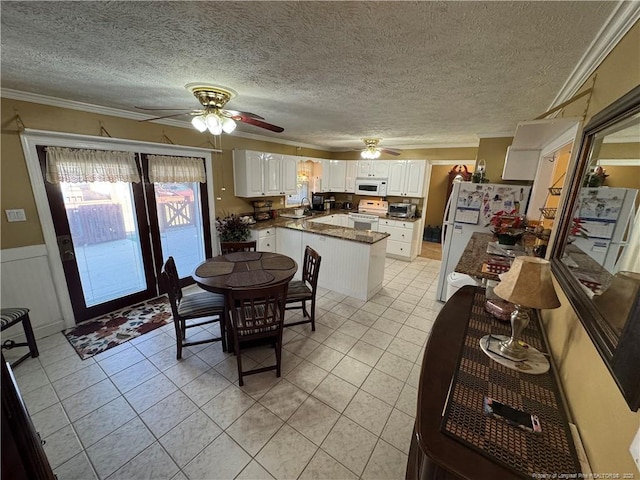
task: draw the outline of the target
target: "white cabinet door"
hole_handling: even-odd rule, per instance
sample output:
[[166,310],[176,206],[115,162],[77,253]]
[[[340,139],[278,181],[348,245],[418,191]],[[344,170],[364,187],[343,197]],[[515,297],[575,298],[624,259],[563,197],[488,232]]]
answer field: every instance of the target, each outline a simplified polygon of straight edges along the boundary
[[370,168],[372,160],[357,160],[357,172],[356,174],[357,178],[365,178],[370,176]]
[[299,158],[294,156],[284,155],[281,161],[281,182],[282,194],[297,194],[297,167]]
[[388,161],[389,167],[388,195],[415,197],[423,197],[424,179],[426,167],[426,162],[422,160],[396,160],[392,161]]
[[346,187],[346,160],[331,160],[331,178],[330,187],[332,192],[344,192]]
[[405,179],[405,195],[409,197],[424,197],[424,185],[426,166],[426,161],[422,160],[406,160]]
[[282,194],[281,175],[282,155],[278,155],[269,153],[263,153],[262,156],[264,179],[264,191],[266,195],[278,195]]
[[344,227],[348,227],[349,225],[349,216],[346,214],[336,214],[334,224],[338,226]]
[[389,174],[387,186],[387,194],[393,196],[402,196],[404,192],[406,172],[406,160],[394,160],[389,162]]
[[243,150],[234,150],[233,155],[234,195],[240,197],[258,197],[264,195],[263,183],[264,177],[263,172],[262,153],[258,152]]
[[348,193],[355,193],[355,185],[356,185],[355,181],[357,174],[357,161],[346,161],[345,189],[344,191]]
[[386,160],[372,160],[370,168],[370,176],[376,178],[389,178],[389,172],[390,162]]

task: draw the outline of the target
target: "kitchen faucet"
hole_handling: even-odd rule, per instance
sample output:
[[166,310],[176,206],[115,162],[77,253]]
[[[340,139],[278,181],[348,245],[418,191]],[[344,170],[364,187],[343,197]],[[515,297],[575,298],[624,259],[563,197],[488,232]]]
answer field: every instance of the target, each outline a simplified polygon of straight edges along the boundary
[[[304,214],[308,214],[311,210],[311,205],[310,201],[307,197],[303,197],[301,201],[301,207],[305,208],[304,209]],[[305,205],[304,203],[306,199],[307,204]]]

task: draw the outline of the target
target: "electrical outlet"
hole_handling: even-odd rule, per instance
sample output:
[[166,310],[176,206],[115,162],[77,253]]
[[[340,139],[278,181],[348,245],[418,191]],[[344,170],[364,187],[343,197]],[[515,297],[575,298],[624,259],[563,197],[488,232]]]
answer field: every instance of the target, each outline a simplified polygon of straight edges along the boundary
[[279,204],[282,205],[284,204],[284,199],[281,197],[279,201]]
[[24,209],[6,209],[5,212],[7,217],[7,221],[10,222],[15,222],[26,221],[26,217]]
[[633,459],[636,465],[636,467],[640,472],[640,428],[639,428],[634,438],[630,447],[630,451]]
[[412,204],[417,205],[419,204],[419,199],[415,198],[412,198],[411,201]]

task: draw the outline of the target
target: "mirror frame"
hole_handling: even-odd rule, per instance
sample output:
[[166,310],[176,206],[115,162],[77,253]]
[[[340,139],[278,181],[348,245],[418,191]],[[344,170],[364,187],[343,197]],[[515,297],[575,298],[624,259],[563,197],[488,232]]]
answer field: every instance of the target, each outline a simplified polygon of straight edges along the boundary
[[562,213],[550,256],[551,268],[557,280],[613,377],[632,411],[637,411],[640,406],[640,302],[637,297],[621,334],[618,336],[595,307],[593,302],[584,291],[579,282],[568,267],[561,260],[573,216],[570,212],[574,212],[583,180],[589,165],[589,157],[596,135],[614,124],[640,112],[640,86],[639,85],[594,116],[585,127],[575,163],[567,169],[567,177],[572,179],[561,206]]

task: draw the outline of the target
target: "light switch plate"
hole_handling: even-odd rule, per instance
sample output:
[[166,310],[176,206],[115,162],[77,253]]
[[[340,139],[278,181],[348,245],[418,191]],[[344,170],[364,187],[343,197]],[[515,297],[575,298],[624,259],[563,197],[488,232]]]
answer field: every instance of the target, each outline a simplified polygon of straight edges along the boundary
[[639,428],[634,438],[630,447],[630,451],[633,459],[636,465],[636,467],[640,472],[640,428]]
[[24,209],[6,209],[5,212],[7,217],[7,221],[10,222],[15,222],[26,221],[26,217]]

